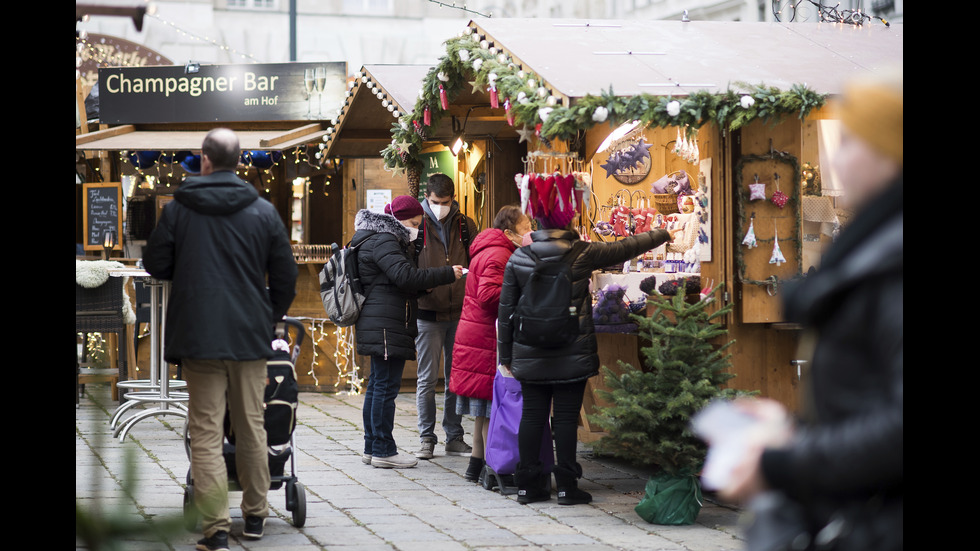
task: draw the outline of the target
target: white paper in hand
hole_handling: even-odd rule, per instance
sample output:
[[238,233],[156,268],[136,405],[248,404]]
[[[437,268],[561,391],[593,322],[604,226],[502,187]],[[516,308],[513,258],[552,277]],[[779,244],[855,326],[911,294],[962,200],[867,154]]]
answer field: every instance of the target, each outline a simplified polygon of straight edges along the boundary
[[760,421],[735,407],[730,401],[717,400],[710,403],[692,418],[692,427],[695,433],[709,444],[705,465],[702,474],[702,483],[708,490],[720,490],[728,484],[732,470],[741,460],[749,443],[758,437],[758,431],[761,425]]

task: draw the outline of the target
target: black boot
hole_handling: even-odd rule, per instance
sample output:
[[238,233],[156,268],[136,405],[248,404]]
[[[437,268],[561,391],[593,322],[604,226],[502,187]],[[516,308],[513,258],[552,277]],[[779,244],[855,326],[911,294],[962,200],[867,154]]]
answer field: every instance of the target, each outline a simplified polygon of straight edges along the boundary
[[470,456],[469,460],[469,464],[464,476],[465,480],[472,482],[477,482],[479,479],[484,466],[484,459]]
[[535,463],[527,466],[519,463],[516,467],[514,481],[518,488],[517,497],[517,501],[522,504],[544,501],[550,500],[550,492],[547,487],[548,474],[543,472],[541,461]]
[[558,503],[561,505],[567,505],[586,504],[591,502],[592,498],[591,494],[579,489],[577,481],[581,476],[582,472],[581,467],[577,462],[573,466],[563,465],[555,465],[554,472],[557,487]]

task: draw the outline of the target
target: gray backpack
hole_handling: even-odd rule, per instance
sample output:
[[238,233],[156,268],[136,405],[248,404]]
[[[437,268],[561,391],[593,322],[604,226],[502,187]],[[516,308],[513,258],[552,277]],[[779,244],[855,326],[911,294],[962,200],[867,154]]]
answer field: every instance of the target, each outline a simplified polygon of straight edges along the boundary
[[360,244],[341,248],[333,242],[331,257],[320,272],[320,292],[323,305],[330,320],[339,327],[352,327],[356,322],[367,296],[359,277],[358,268],[357,252]]

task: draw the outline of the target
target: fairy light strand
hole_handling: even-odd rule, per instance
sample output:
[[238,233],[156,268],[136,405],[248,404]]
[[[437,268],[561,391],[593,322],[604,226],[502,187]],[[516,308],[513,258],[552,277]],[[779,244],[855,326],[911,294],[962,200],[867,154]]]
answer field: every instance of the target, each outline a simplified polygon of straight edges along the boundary
[[254,63],[258,63],[260,61],[251,54],[240,52],[231,47],[221,43],[214,39],[197,35],[179,27],[173,22],[165,20],[154,14],[148,14],[145,15],[154,19],[163,24],[167,25],[180,34],[209,44],[229,53],[240,57],[245,60],[248,60]]
[[436,0],[429,0],[430,3],[436,4],[440,7],[445,7],[460,10],[464,12],[470,13],[484,17],[491,18],[492,16],[492,12],[485,14],[478,11],[467,8],[465,5],[461,6],[457,6],[455,2],[449,4]]

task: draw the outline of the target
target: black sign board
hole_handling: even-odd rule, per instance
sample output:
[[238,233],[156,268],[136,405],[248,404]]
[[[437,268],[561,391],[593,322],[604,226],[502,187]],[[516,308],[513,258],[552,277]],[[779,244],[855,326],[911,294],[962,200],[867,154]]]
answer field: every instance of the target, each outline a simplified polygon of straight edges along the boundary
[[122,210],[122,188],[120,182],[114,183],[101,183],[83,184],[83,226],[85,233],[83,248],[87,250],[103,250],[108,236],[114,249],[121,250]]
[[248,64],[242,65],[200,65],[196,69],[183,66],[113,67],[99,69],[100,106],[100,122],[110,124],[193,122],[227,122],[289,120],[331,120],[343,102],[346,89],[346,62],[341,62],[317,63]]

